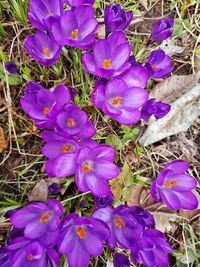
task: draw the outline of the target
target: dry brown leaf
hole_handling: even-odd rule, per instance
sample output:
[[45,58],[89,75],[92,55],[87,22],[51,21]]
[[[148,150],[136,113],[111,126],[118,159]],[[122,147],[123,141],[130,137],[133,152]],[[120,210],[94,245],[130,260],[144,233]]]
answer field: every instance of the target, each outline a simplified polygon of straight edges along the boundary
[[141,200],[140,200],[142,192],[144,187],[141,185],[134,185],[132,189],[131,197],[127,203],[130,206],[140,205],[141,204]]
[[2,128],[0,126],[0,153],[5,149],[8,147],[8,142],[5,138],[4,133]]
[[139,1],[143,7],[147,10],[148,9],[147,4],[147,0],[139,0]]
[[164,80],[155,86],[151,92],[150,91],[150,96],[151,98],[155,98],[162,101],[167,103],[171,103],[182,96],[184,94],[192,89],[197,84],[200,79],[200,71],[194,74],[179,76],[178,75],[174,75]]

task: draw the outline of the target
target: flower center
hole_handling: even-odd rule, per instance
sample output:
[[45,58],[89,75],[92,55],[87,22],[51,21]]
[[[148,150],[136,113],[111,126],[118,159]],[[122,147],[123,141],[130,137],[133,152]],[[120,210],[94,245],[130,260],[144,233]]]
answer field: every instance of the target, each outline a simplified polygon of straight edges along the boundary
[[69,127],[73,127],[75,124],[75,122],[73,118],[69,118],[67,121],[67,126]]
[[164,187],[165,186],[170,189],[171,188],[177,185],[178,184],[177,180],[173,180],[169,181],[165,181],[164,183]]
[[87,232],[81,227],[78,227],[76,230],[76,232],[80,239],[82,239],[86,237],[87,236]]
[[68,145],[64,145],[66,146],[63,146],[61,150],[63,152],[61,153],[66,153],[70,151],[70,146]]
[[117,97],[112,100],[112,105],[119,105],[121,102],[122,97]]
[[157,64],[154,64],[152,65],[153,69],[157,69]]
[[53,16],[54,14],[50,11],[47,16]]
[[125,226],[125,222],[119,217],[116,217],[114,220],[115,225],[117,228],[121,228]]
[[82,168],[82,172],[86,173],[90,171],[91,169],[91,168],[90,164],[86,162],[83,166]]
[[48,221],[51,214],[51,212],[48,212],[47,214],[40,216],[39,222],[42,224],[47,222]]
[[27,258],[29,261],[33,261],[33,256],[32,255],[28,255]]
[[111,67],[111,59],[105,59],[103,62],[103,67],[106,69],[110,69]]
[[49,108],[45,107],[43,110],[43,114],[47,115],[49,112]]
[[71,32],[71,37],[74,39],[76,39],[78,35],[79,32],[78,29],[75,29],[75,30]]
[[45,56],[50,57],[51,56],[50,53],[49,49],[47,47],[43,47],[43,51],[44,55],[47,55]]

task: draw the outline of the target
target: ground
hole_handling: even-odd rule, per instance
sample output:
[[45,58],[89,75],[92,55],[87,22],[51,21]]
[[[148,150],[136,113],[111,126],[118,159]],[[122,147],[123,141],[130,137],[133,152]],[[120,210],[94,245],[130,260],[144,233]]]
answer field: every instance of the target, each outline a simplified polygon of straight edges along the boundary
[[[84,72],[80,63],[80,51],[69,48],[68,53],[64,52],[55,66],[49,69],[42,67],[29,56],[22,45],[26,36],[34,32],[26,17],[28,6],[28,0],[9,1],[0,1],[0,37],[1,41],[0,52],[0,74],[1,78],[0,87],[0,149],[0,176],[0,242],[5,245],[5,239],[11,226],[8,219],[4,217],[5,211],[26,205],[30,199],[31,193],[33,198],[39,199],[41,195],[33,195],[33,188],[43,179],[48,178],[44,171],[45,158],[41,154],[41,148],[43,144],[40,132],[22,110],[20,104],[20,99],[24,92],[27,81],[32,80],[39,81],[45,88],[52,88],[61,83],[75,88],[77,93],[75,103],[89,113],[89,118],[95,125],[97,132],[95,139],[101,143],[106,143],[114,146],[116,150],[116,162],[121,168],[121,174],[117,181],[111,184],[112,189],[116,196],[116,201],[142,205],[155,215],[158,228],[166,232],[170,243],[175,250],[170,259],[170,266],[200,266],[200,244],[199,240],[200,232],[199,220],[200,216],[199,210],[192,212],[186,212],[172,213],[161,205],[153,204],[149,199],[149,178],[155,178],[159,170],[168,162],[176,158],[180,158],[191,163],[190,173],[199,180],[200,135],[199,131],[200,121],[196,120],[187,132],[166,138],[159,142],[144,148],[139,145],[139,138],[147,125],[141,124],[131,127],[122,127],[115,121],[106,117],[98,110],[93,107],[90,98],[94,83],[93,78]],[[175,18],[176,31],[173,36],[177,46],[185,48],[183,52],[172,55],[175,68],[173,74],[184,75],[193,74],[196,70],[195,59],[200,52],[199,40],[200,28],[199,0],[167,0],[147,1],[147,6],[145,5],[146,1],[126,0],[128,1],[114,1],[123,5],[126,10],[132,10],[134,14],[132,25],[126,32],[137,60],[144,63],[148,55],[157,45],[152,45],[146,49],[145,44],[150,35],[151,27],[158,18],[169,17]],[[71,179],[61,181],[62,190],[58,197],[63,203],[66,212],[82,211],[85,215],[93,210],[93,198],[88,194],[80,194]],[[10,60],[16,63],[20,69],[19,75],[11,76],[3,71],[3,62]],[[104,35],[102,23],[103,10],[108,1],[96,1],[95,5],[98,18],[100,24],[98,36]],[[109,252],[101,263],[94,262],[93,266],[105,266],[104,260],[109,258]],[[147,85],[149,92],[158,81],[154,81]],[[81,200],[86,203],[83,208]]]

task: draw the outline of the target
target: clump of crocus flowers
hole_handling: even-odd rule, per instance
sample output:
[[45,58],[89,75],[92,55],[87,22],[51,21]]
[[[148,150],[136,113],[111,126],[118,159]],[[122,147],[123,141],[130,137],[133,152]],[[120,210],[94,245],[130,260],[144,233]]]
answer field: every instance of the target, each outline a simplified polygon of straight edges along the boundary
[[[154,218],[148,211],[138,206],[116,205],[109,184],[109,180],[114,179],[119,175],[119,168],[115,162],[115,151],[111,146],[99,143],[92,139],[96,132],[93,124],[89,119],[86,112],[73,103],[75,93],[74,89],[61,84],[52,90],[44,88],[38,83],[31,81],[27,84],[25,93],[21,100],[22,109],[28,114],[38,128],[43,130],[42,138],[45,143],[42,149],[42,154],[46,157],[45,170],[48,176],[62,178],[74,176],[76,185],[79,191],[93,193],[96,207],[87,217],[74,213],[64,214],[64,208],[58,200],[49,198],[46,203],[38,202],[33,202],[22,208],[8,213],[13,227],[9,235],[6,247],[0,250],[0,265],[4,267],[39,266],[58,267],[60,255],[64,254],[70,267],[87,267],[92,256],[101,256],[106,246],[113,250],[113,262],[115,267],[130,266],[130,261],[150,267],[168,266],[168,254],[173,251],[165,235],[155,228]],[[128,125],[136,124],[142,119],[146,121],[153,115],[157,119],[164,117],[170,110],[170,105],[150,98],[145,89],[150,78],[160,79],[169,76],[173,68],[170,57],[160,49],[151,52],[146,62],[137,62],[131,51],[131,46],[126,38],[125,31],[130,25],[133,15],[130,11],[126,12],[118,5],[111,4],[106,7],[105,15],[106,38],[96,40],[95,35],[98,25],[93,7],[94,0],[64,0],[69,7],[66,11],[61,0],[52,1],[30,0],[29,22],[38,30],[35,35],[26,37],[25,46],[30,55],[43,66],[49,67],[55,64],[61,53],[63,45],[89,51],[84,51],[82,57],[82,64],[86,72],[96,76],[95,86],[92,96],[92,102],[96,108],[102,109],[105,114],[113,118],[121,124]],[[177,210],[182,208],[188,210],[195,209],[198,204],[197,198],[192,191],[197,185],[196,179],[186,173],[189,167],[188,163],[181,160],[175,160],[167,165],[158,175],[151,185],[151,195],[156,202],[163,201],[169,208]],[[149,43],[156,41],[161,42],[172,35],[173,25],[173,20],[168,18],[157,22],[153,28]],[[49,188],[49,195],[59,193],[61,189],[59,184],[54,183]],[[9,63],[4,68],[14,73],[15,67]],[[117,252],[119,248],[126,250],[130,256]]]

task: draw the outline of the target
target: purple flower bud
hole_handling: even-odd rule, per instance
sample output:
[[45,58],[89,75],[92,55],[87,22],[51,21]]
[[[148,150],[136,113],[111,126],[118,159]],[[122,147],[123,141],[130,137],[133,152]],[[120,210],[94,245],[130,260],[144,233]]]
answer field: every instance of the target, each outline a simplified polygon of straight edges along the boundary
[[103,251],[103,241],[107,240],[109,236],[109,231],[108,227],[104,223],[99,220],[91,218],[84,217],[80,217],[76,214],[69,214],[64,218],[63,225],[61,232],[60,238],[58,242],[58,247],[59,253],[66,254],[67,260],[70,267],[81,266],[87,267],[89,263],[90,256],[100,256]]
[[40,31],[39,31],[34,35],[28,36],[25,40],[24,46],[30,55],[43,66],[49,67],[55,64],[57,60],[61,53],[62,48],[55,41],[51,34],[50,35]]
[[100,208],[104,208],[111,205],[111,204],[114,200],[114,196],[111,191],[108,196],[104,198],[101,198],[95,197],[94,200],[95,205]]
[[27,83],[26,86],[25,94],[30,93],[35,93],[37,94],[39,90],[43,88],[41,85],[36,82],[32,81],[31,81]]
[[195,195],[191,190],[192,190],[197,186],[197,182],[195,178],[185,173],[189,168],[189,164],[182,160],[174,160],[165,167],[159,174],[156,180],[152,182],[151,189],[151,194],[155,202],[159,202],[161,198],[163,202],[170,208],[174,210],[182,209],[191,210],[196,209],[198,205],[198,201]]
[[92,48],[94,41],[94,35],[98,27],[98,23],[94,16],[94,11],[91,5],[84,5],[71,10],[67,10],[64,14],[59,21],[55,22],[52,27],[52,33],[56,41],[60,45],[66,45],[84,50]]
[[71,100],[75,100],[74,99],[77,94],[77,92],[75,88],[69,87],[68,88],[71,95]]
[[133,56],[130,56],[129,61],[132,67],[137,66],[139,65],[136,60],[135,56],[131,55]]
[[162,41],[170,37],[171,37],[173,31],[174,19],[168,18],[160,20],[154,25],[154,26],[152,30],[151,39],[153,41]]
[[11,74],[17,74],[18,72],[18,68],[16,64],[12,62],[6,62],[4,65],[6,71],[10,73]]
[[153,51],[150,55],[145,65],[150,77],[155,78],[164,78],[168,76],[172,71],[173,70],[173,66],[171,64],[171,59],[168,55],[167,56],[163,50],[159,49],[160,50]]
[[171,106],[168,104],[160,101],[156,102],[155,98],[148,100],[143,106],[141,110],[141,116],[146,122],[153,114],[157,120],[165,116],[170,110]]
[[64,0],[66,3],[72,7],[76,7],[81,6],[85,4],[92,5],[94,4],[95,0]]
[[111,4],[106,7],[104,15],[105,20],[106,32],[108,33],[113,32],[119,30],[125,30],[129,25],[132,19],[133,15],[132,11],[125,12],[121,7],[120,4]]
[[48,189],[48,193],[49,195],[53,194],[57,194],[60,193],[61,189],[61,188],[60,184],[56,183],[52,183],[54,184],[49,185]]
[[102,78],[107,78],[117,76],[121,74],[130,67],[130,63],[128,61],[130,56],[131,50],[130,44],[127,42],[125,34],[121,31],[117,31],[112,33],[105,39],[101,39],[95,42],[93,52],[87,52],[83,54],[82,61],[85,70],[90,73],[98,76]]
[[130,213],[137,221],[137,222],[141,224],[144,228],[147,227],[155,225],[155,222],[153,216],[147,211],[142,208],[143,207],[137,206],[133,206],[131,207],[130,208]]
[[129,259],[126,255],[119,253],[114,253],[113,256],[113,261],[114,267],[130,267],[130,263]]

